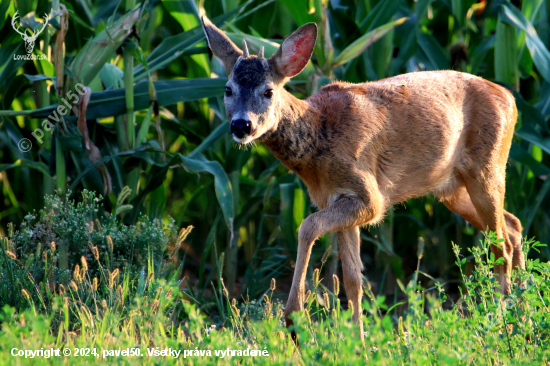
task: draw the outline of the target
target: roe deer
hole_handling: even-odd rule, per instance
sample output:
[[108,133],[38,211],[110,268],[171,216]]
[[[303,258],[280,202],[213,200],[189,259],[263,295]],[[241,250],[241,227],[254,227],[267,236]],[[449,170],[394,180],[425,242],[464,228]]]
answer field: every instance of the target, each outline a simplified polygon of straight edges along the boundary
[[297,257],[293,281],[285,311],[287,325],[292,324],[287,315],[303,308],[306,270],[314,241],[326,233],[337,232],[345,289],[354,309],[353,320],[359,323],[360,336],[363,340],[363,327],[360,321],[362,288],[359,227],[380,222],[389,208],[402,201],[432,193],[450,209],[481,230],[488,228],[504,240],[499,247],[490,248],[497,258],[504,257],[504,264],[494,268],[503,293],[509,292],[511,268],[525,266],[521,245],[521,223],[515,216],[504,210],[505,170],[517,115],[515,101],[511,93],[502,87],[473,75],[451,71],[416,72],[362,84],[334,82],[306,100],[299,100],[284,89],[284,83],[303,70],[311,56],[317,39],[317,26],[313,23],[304,25],[289,36],[270,59],[263,58],[263,48],[257,56],[250,55],[244,41],[242,51],[204,16],[203,25],[212,53],[222,61],[229,77],[226,87],[225,104],[234,140],[244,144],[258,139],[289,169],[295,172],[305,183],[311,198],[320,210],[305,219],[300,227]]

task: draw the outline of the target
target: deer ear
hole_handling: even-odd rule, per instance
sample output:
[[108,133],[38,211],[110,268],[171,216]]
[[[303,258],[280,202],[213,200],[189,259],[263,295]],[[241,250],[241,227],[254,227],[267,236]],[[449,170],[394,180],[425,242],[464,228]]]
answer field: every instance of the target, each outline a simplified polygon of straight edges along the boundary
[[312,55],[315,45],[317,37],[317,25],[314,23],[308,23],[298,29],[285,39],[283,43],[274,55],[271,57],[270,62],[274,65],[276,70],[281,77],[292,77],[298,74],[304,69]]
[[232,72],[234,66],[237,60],[243,53],[228,37],[209,20],[206,16],[202,16],[202,25],[207,38],[208,44],[214,55],[220,59],[224,65],[225,68],[228,75]]

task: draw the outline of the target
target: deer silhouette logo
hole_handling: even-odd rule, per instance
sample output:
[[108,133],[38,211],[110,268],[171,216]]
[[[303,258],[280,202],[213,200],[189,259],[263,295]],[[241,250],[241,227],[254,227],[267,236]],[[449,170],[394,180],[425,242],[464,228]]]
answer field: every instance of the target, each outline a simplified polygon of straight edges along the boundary
[[25,48],[28,54],[31,54],[34,48],[35,42],[37,38],[42,32],[46,27],[48,23],[48,18],[47,14],[44,14],[45,24],[44,22],[43,28],[31,35],[27,35],[27,29],[23,32],[20,31],[18,26],[16,26],[15,22],[18,17],[18,12],[17,10],[13,17],[11,22],[12,26],[16,32],[20,34],[23,39],[25,43]]

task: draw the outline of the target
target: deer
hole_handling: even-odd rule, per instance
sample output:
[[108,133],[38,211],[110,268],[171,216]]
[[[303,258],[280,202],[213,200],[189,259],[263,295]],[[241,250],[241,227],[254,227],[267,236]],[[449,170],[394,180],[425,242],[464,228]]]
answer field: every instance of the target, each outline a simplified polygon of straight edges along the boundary
[[38,37],[46,27],[48,23],[48,18],[47,14],[44,14],[45,23],[42,28],[38,31],[31,35],[27,35],[27,29],[23,32],[19,31],[19,26],[16,26],[15,22],[18,16],[18,11],[16,11],[12,19],[11,24],[14,30],[19,34],[20,34],[24,41],[26,50],[29,55],[33,51],[35,43]]
[[285,83],[302,71],[311,58],[317,38],[317,27],[315,23],[304,24],[286,38],[271,58],[264,58],[263,47],[257,56],[250,54],[245,40],[242,51],[206,17],[201,18],[209,48],[222,63],[228,75],[224,99],[225,108],[233,138],[238,144],[263,143],[284,166],[298,175],[307,187],[309,196],[319,210],[303,220],[299,229],[297,255],[293,280],[284,313],[287,327],[293,326],[290,314],[303,310],[306,271],[314,242],[325,233],[337,232],[345,291],[353,309],[352,320],[358,325],[360,337],[364,339],[362,316],[362,263],[360,255],[360,228],[381,222],[386,212],[394,205],[410,199],[432,194],[449,209],[482,231],[488,229],[504,240],[490,248],[496,259],[505,259],[493,269],[503,294],[509,293],[512,267],[526,268],[521,241],[522,226],[518,218],[504,209],[506,165],[517,118],[517,111],[514,96],[505,88],[475,75],[453,71],[419,71],[359,84],[337,81],[327,85],[305,100],[298,99],[284,88]]

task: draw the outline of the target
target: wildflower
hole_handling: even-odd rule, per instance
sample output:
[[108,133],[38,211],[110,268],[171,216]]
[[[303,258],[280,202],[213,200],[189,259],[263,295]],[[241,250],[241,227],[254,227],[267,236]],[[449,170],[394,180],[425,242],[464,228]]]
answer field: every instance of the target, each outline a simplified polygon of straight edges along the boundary
[[273,291],[276,289],[276,281],[273,277],[271,280],[270,290]]
[[98,287],[98,281],[97,277],[94,277],[93,280],[92,284],[94,291],[97,291]]
[[16,255],[12,252],[8,250],[5,251],[5,252],[7,256],[14,260],[18,259],[17,258]]
[[105,309],[107,309],[107,303],[105,299],[103,299],[102,302],[102,307]]
[[56,251],[56,245],[55,241],[52,241],[50,247],[52,254]]

